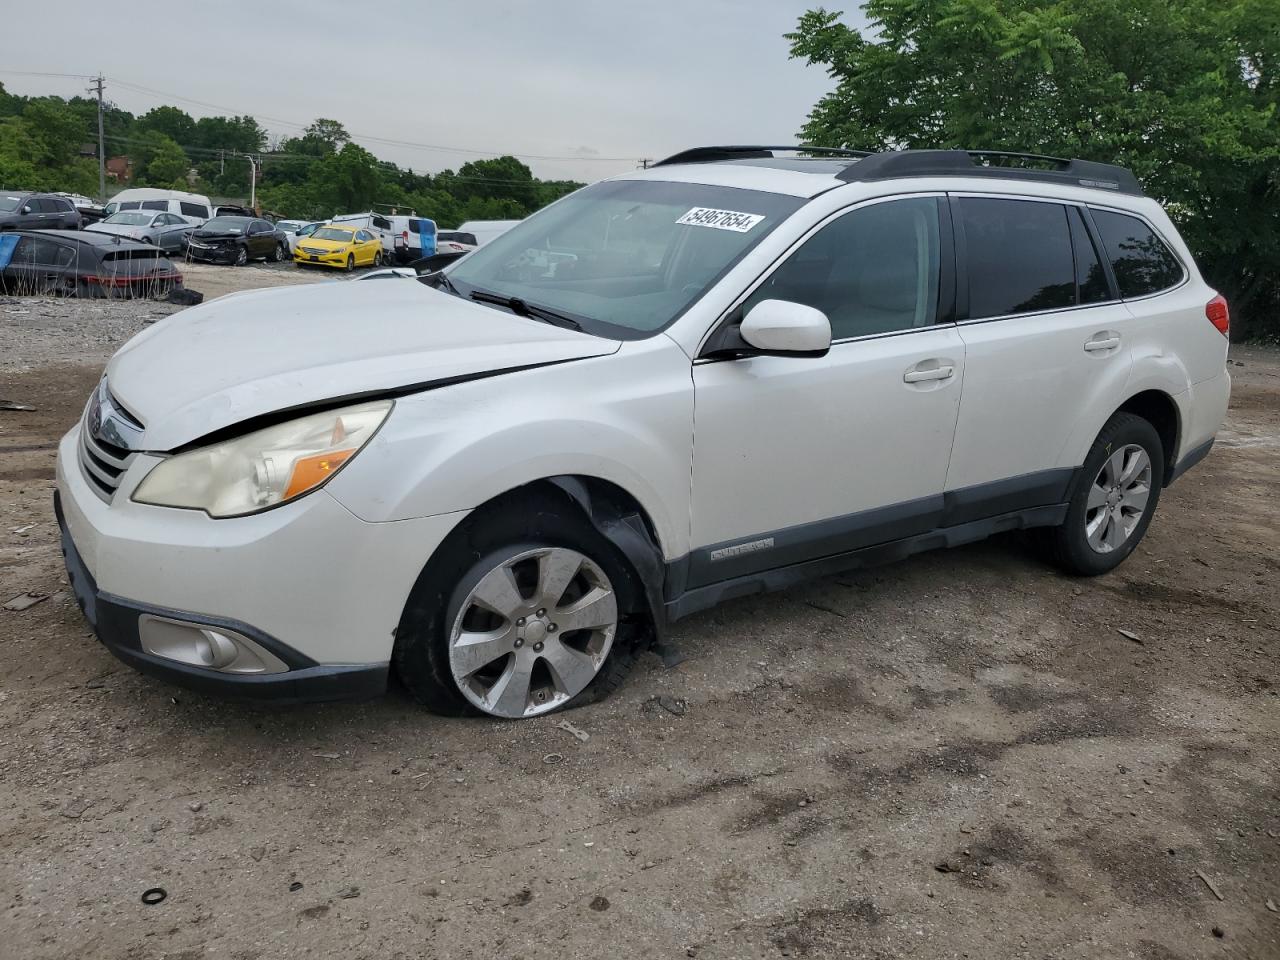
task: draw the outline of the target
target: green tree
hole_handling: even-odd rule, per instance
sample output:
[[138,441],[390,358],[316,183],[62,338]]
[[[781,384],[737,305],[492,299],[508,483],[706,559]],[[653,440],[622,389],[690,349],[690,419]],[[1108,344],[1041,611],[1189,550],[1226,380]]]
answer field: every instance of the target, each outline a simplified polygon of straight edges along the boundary
[[154,131],[165,135],[180,145],[191,145],[195,142],[196,122],[191,116],[181,109],[167,105],[154,108],[136,120],[139,130]]
[[185,188],[187,175],[191,167],[190,161],[180,145],[168,136],[158,133],[153,135],[156,139],[154,148],[146,165],[145,176],[146,181],[154,186]]
[[1270,0],[933,0],[868,0],[863,9],[871,22],[864,36],[839,21],[840,14],[819,9],[804,13],[789,39],[793,56],[827,68],[836,88],[815,105],[801,134],[809,143],[870,149],[967,147],[1030,151],[1119,163],[1134,169],[1149,193],[1167,205],[1208,279],[1231,299],[1239,334],[1280,330],[1280,5]]
[[463,201],[476,199],[511,200],[522,211],[515,216],[523,216],[537,208],[537,192],[530,168],[512,155],[496,158],[463,163],[449,189]]
[[379,162],[373,155],[356,144],[347,143],[339,151],[313,164],[308,183],[311,193],[320,207],[332,213],[349,212],[367,209],[373,203],[383,201],[383,177]]

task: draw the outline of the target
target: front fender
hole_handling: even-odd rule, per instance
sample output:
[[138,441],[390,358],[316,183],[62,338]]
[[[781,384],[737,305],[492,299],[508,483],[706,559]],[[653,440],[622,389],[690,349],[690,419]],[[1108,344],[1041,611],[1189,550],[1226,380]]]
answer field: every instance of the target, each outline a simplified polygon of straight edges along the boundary
[[616,354],[500,375],[401,398],[380,433],[329,485],[330,492],[353,513],[367,521],[393,521],[472,509],[518,486],[547,478],[578,475],[609,481],[632,495],[649,517],[665,558],[672,559],[688,551],[690,466],[692,453],[693,393],[689,361],[674,343],[660,337],[631,344]]

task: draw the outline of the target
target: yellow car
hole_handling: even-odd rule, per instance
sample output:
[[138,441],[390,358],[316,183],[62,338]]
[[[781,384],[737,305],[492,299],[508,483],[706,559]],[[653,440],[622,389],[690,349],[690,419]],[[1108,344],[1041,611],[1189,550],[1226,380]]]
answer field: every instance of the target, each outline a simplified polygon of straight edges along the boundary
[[294,264],[334,267],[350,271],[357,266],[382,266],[384,256],[381,241],[368,230],[333,224],[327,224],[318,228],[311,235],[300,240],[294,254]]

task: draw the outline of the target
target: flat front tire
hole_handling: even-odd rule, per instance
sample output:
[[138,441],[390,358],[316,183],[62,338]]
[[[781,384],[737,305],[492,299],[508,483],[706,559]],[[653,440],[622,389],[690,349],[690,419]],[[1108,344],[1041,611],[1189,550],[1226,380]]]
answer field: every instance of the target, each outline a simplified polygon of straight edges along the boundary
[[1133,414],[1123,412],[1115,414],[1099,433],[1072,488],[1065,523],[1044,531],[1051,560],[1066,572],[1078,576],[1097,576],[1117,568],[1138,545],[1150,524],[1160,496],[1165,466],[1164,449],[1159,435],[1150,422]]
[[618,551],[566,504],[548,496],[548,504],[470,519],[442,546],[414,587],[398,630],[394,660],[397,672],[409,692],[429,709],[447,715],[485,715],[505,719],[527,718],[591,702],[617,689],[633,663],[640,630],[627,612],[639,594],[637,577]]

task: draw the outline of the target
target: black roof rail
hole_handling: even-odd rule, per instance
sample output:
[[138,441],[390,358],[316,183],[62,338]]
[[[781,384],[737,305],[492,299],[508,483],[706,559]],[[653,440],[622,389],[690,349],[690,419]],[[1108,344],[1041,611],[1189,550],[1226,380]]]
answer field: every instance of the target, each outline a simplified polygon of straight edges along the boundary
[[738,159],[762,159],[774,157],[776,152],[806,153],[839,158],[862,158],[874,156],[871,152],[841,148],[832,148],[807,145],[786,145],[774,146],[752,145],[730,145],[726,146],[706,146],[687,149],[654,163],[650,167],[666,165],[689,163],[704,163]]
[[1126,194],[1143,195],[1142,187],[1133,172],[1121,166],[1096,162],[998,150],[906,150],[871,154],[850,165],[837,176],[841,181],[856,182],[915,177],[940,176],[987,177],[1041,181],[1104,189]]

